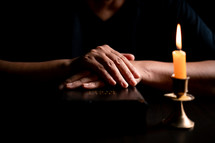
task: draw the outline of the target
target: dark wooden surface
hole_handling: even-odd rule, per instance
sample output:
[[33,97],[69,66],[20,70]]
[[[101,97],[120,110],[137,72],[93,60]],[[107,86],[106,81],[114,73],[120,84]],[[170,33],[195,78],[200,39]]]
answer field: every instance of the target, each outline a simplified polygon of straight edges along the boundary
[[[73,91],[63,92],[44,92],[39,95],[39,91],[26,94],[25,97],[33,95],[33,97],[25,98],[27,99],[17,97],[4,99],[1,100],[3,106],[1,109],[1,128],[2,136],[6,138],[9,141],[14,139],[18,140],[37,141],[47,140],[45,141],[56,140],[61,141],[65,139],[70,140],[70,142],[88,142],[99,143],[103,142],[108,143],[141,143],[146,142],[153,143],[157,142],[172,143],[189,143],[193,142],[198,143],[202,142],[207,143],[215,141],[214,135],[215,125],[215,111],[214,96],[195,96],[195,100],[188,102],[184,102],[184,108],[189,118],[195,122],[195,127],[191,130],[184,130],[171,128],[162,124],[162,120],[168,116],[173,110],[174,102],[164,97],[162,92],[151,89],[146,89],[138,87],[138,89],[130,89],[125,91],[117,90],[111,90],[110,94],[100,90],[96,93],[95,91],[91,92],[85,91],[83,95]],[[16,96],[22,96],[20,93]]]

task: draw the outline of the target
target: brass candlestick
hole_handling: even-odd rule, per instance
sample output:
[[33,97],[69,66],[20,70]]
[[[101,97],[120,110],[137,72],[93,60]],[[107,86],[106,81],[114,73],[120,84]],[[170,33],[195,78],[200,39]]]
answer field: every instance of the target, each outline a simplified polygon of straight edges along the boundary
[[164,119],[164,123],[172,126],[178,128],[188,128],[186,129],[193,128],[194,126],[194,122],[189,119],[186,114],[184,110],[183,103],[183,101],[190,101],[194,99],[194,95],[193,97],[192,95],[187,93],[188,91],[188,83],[189,77],[188,77],[185,79],[178,79],[173,76],[171,76],[171,77],[173,81],[173,93],[170,93],[163,95],[175,101],[175,105],[173,114],[171,114],[168,118]]

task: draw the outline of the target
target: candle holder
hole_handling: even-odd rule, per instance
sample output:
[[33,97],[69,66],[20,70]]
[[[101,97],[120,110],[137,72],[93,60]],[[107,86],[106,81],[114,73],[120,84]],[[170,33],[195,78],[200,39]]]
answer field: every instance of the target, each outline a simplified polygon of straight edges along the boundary
[[178,79],[173,76],[171,76],[171,77],[173,81],[173,93],[168,93],[163,95],[168,98],[169,98],[174,101],[175,101],[174,111],[173,114],[169,115],[170,116],[163,120],[163,123],[169,125],[173,127],[179,128],[183,128],[188,129],[193,128],[195,123],[188,118],[184,110],[183,103],[185,101],[191,101],[195,98],[192,95],[187,93],[188,91],[188,83],[189,77],[188,77],[184,79]]

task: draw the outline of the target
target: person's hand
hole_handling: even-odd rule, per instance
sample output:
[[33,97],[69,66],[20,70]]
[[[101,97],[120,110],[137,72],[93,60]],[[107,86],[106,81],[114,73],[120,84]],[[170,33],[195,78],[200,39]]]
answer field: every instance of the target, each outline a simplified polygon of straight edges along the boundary
[[94,89],[103,87],[106,84],[101,80],[100,80],[98,76],[88,71],[84,71],[82,72],[81,72],[72,76],[69,78],[63,83],[59,86],[60,91],[61,90],[66,89],[75,89],[81,87],[87,89]]
[[[60,91],[61,90],[66,89],[72,89],[81,88],[79,87],[86,89],[95,89],[100,88],[105,86],[105,82],[100,79],[99,78],[98,76],[94,74],[89,71],[85,71],[78,73],[74,75],[69,78],[63,83],[59,86]],[[136,83],[139,83],[141,80],[141,78],[136,78]]]
[[[93,74],[88,71],[84,71],[72,76],[69,78],[63,83],[59,86],[60,91],[61,90],[66,89],[72,89],[81,88],[79,87],[86,89],[95,89],[100,88],[105,86],[105,82],[100,79],[99,78],[97,75]],[[141,78],[136,78],[136,83],[139,83],[141,80]]]
[[134,59],[134,55],[132,58],[131,54],[122,54],[116,51],[107,45],[102,45],[104,46],[99,46],[95,49],[92,49],[89,53],[78,59],[81,61],[79,66],[83,67],[83,69],[87,70],[91,70],[98,74],[101,77],[108,83],[111,85],[116,85],[117,83],[123,87],[127,89],[128,85],[135,86],[137,83],[135,78],[139,78],[140,76],[138,72],[135,68],[130,62],[129,60],[130,60]]
[[[105,82],[95,74],[91,74],[93,73],[89,71],[83,71],[78,73],[74,75],[73,75],[63,82],[59,87],[60,90],[65,89],[72,89],[81,88],[79,87],[86,89],[95,89],[100,88],[104,86],[105,86]],[[128,54],[122,53],[123,57],[124,56],[130,61],[134,64],[134,56],[132,54]],[[137,84],[138,83],[142,80],[141,79],[140,76],[139,78],[135,78]],[[136,66],[135,68],[137,69]]]

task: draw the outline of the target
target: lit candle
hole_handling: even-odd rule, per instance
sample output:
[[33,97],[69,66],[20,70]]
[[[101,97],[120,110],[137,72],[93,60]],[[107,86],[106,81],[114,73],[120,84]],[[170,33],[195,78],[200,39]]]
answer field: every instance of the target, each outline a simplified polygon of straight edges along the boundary
[[181,28],[180,24],[177,24],[176,37],[176,46],[178,50],[173,51],[172,53],[173,57],[174,71],[173,77],[180,79],[184,79],[187,78],[186,67],[186,53],[180,49],[182,49],[182,43]]

